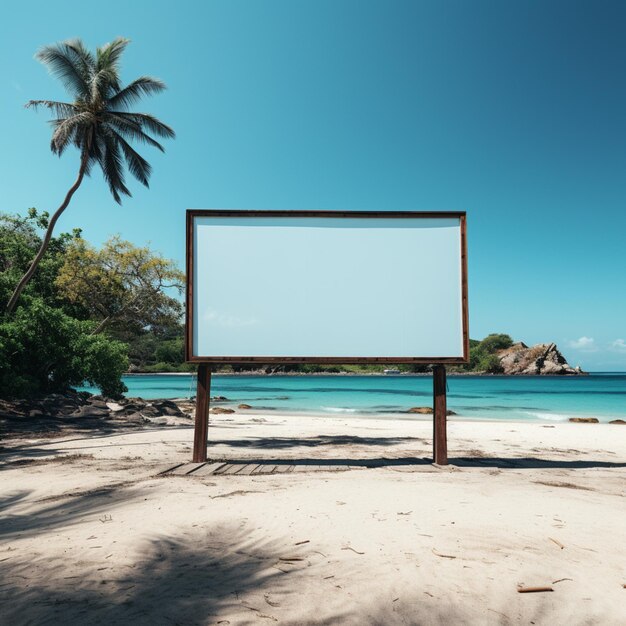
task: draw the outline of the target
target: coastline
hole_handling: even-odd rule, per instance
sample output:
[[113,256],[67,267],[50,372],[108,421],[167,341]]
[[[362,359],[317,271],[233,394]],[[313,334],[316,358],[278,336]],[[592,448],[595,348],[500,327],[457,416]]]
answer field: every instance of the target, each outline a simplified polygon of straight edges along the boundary
[[[253,407],[253,409],[244,411],[238,409],[232,416],[244,416],[250,414],[263,417],[272,416],[296,420],[301,417],[319,420],[361,420],[368,421],[373,420],[409,422],[427,422],[432,424],[433,414],[419,414],[406,411],[371,413],[349,410],[323,413],[312,410],[303,410],[298,412],[258,407]],[[481,423],[492,424],[496,423],[515,424],[530,424],[543,425],[570,424],[583,426],[588,425],[583,422],[570,422],[568,418],[537,418],[533,419],[507,418],[490,418],[483,416],[476,417],[455,414],[447,417],[446,423]],[[622,424],[611,424],[610,419],[605,419],[593,424],[599,426],[604,425],[617,426]],[[572,416],[573,419],[595,417],[590,415]],[[189,401],[188,399],[181,398],[176,400]],[[217,405],[224,406],[224,402]]]
[[[285,375],[215,374],[210,395],[223,397],[227,408],[235,408],[240,404],[250,405],[257,410],[328,415],[339,413],[371,415],[400,416],[413,407],[432,406],[432,379],[430,375],[312,375],[290,374]],[[540,422],[565,421],[570,418],[596,418],[603,422],[626,418],[626,407],[622,400],[626,391],[626,375],[622,373],[603,373],[581,377],[563,376],[476,376],[468,374],[448,377],[448,408],[456,413],[455,418],[474,420],[478,419]],[[196,377],[192,374],[149,374],[138,374],[124,378],[128,387],[127,398],[160,399],[193,398],[196,391]],[[98,393],[92,388],[81,388],[91,393]]]

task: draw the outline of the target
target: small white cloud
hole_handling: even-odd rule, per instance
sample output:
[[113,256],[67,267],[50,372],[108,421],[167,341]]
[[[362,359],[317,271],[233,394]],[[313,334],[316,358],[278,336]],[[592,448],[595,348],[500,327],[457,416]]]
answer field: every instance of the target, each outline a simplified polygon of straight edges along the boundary
[[250,326],[256,324],[257,320],[254,318],[243,318],[209,309],[205,313],[202,317],[203,321],[209,324],[225,327],[230,327],[228,328]]
[[567,347],[584,352],[593,352],[597,351],[597,347],[594,339],[590,337],[583,336],[578,339],[574,340],[570,340]]
[[626,341],[623,339],[615,339],[611,344],[611,349],[612,349],[619,352],[626,352]]

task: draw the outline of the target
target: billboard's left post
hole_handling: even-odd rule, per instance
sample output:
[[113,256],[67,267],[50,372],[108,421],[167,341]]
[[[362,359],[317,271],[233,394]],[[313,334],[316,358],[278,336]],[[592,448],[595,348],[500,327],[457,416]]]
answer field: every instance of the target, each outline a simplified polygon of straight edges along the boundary
[[200,364],[198,368],[197,382],[196,405],[193,456],[192,462],[197,463],[203,463],[207,461],[208,426],[211,376],[211,370],[209,365],[205,364]]

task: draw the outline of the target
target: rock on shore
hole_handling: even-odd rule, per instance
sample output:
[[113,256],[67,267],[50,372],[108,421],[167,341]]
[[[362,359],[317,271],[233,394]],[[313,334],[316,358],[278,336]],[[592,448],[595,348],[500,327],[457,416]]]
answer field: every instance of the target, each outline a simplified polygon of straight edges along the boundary
[[558,349],[555,343],[539,344],[529,347],[519,341],[506,349],[497,353],[505,375],[577,375],[586,374],[578,367],[571,367]]
[[150,422],[162,424],[182,418],[188,420],[190,416],[188,402],[181,401],[177,402],[165,399],[153,400],[144,400],[140,398],[126,398],[114,400],[83,392],[68,391],[62,394],[50,394],[42,398],[10,401],[0,400],[0,417],[11,419],[28,418],[55,419],[64,419],[69,421],[77,419],[122,420],[127,423],[140,424]]

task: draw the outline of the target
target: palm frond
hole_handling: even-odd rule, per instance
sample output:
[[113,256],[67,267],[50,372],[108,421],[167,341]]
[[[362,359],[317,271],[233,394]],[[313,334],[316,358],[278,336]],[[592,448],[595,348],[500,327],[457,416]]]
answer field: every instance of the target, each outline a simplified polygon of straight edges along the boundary
[[33,108],[36,110],[42,107],[48,108],[53,111],[55,115],[66,116],[71,116],[78,112],[78,109],[75,104],[56,101],[44,100],[29,100],[24,107],[28,108]]
[[105,180],[107,181],[111,193],[118,204],[121,204],[121,194],[132,196],[125,184],[123,168],[123,161],[120,152],[119,146],[112,135],[105,131],[101,135],[103,151],[99,160]]
[[116,72],[108,68],[103,68],[94,74],[91,81],[91,98],[92,102],[96,102],[99,100],[103,102],[107,101],[111,94],[119,90],[119,77]]
[[125,108],[138,101],[145,95],[148,96],[162,92],[166,89],[165,83],[157,79],[147,76],[142,76],[132,82],[110,98],[107,103],[109,108],[112,109],[119,107]]
[[87,49],[80,37],[64,41],[66,47],[70,50],[73,51],[77,58],[82,72],[87,76],[91,75],[95,69],[95,58],[91,51]]
[[130,42],[130,39],[118,37],[117,38],[101,47],[97,48],[96,55],[96,71],[110,70],[119,75],[119,62],[124,51]]
[[51,151],[60,157],[69,145],[75,144],[77,127],[70,124],[72,119],[73,118],[59,118],[50,122],[55,128],[51,139],[50,146]]
[[72,144],[77,134],[84,134],[95,122],[94,116],[88,112],[83,112],[64,119],[54,120],[53,124],[55,127],[51,141],[51,150],[60,156],[63,153],[67,146]]
[[159,120],[151,114],[113,111],[110,113],[116,113],[122,115],[128,120],[136,123],[143,129],[145,129],[158,136],[171,139],[175,138],[175,131],[170,127]]
[[108,99],[111,95],[120,90],[121,86],[119,75],[119,63],[123,52],[131,40],[119,37],[96,50],[96,58],[94,71],[92,76],[91,87],[92,98]]
[[75,140],[75,145],[82,150],[81,146],[88,145],[90,146],[87,154],[88,155],[85,168],[85,175],[90,176],[94,165],[100,163],[104,149],[100,135],[92,130],[93,135],[90,140],[84,137]]
[[81,47],[74,40],[42,47],[35,55],[37,59],[47,66],[52,74],[59,78],[76,99],[89,93],[90,82],[89,59],[83,55]]
[[149,180],[152,170],[151,165],[142,156],[138,154],[126,140],[118,133],[111,129],[110,131],[121,148],[125,158],[130,173],[140,182],[145,186],[149,188]]
[[159,149],[162,152],[164,152],[164,147],[142,130],[140,125],[136,122],[125,117],[128,113],[116,111],[103,114],[102,117],[104,122],[114,128],[127,139],[138,141]]

